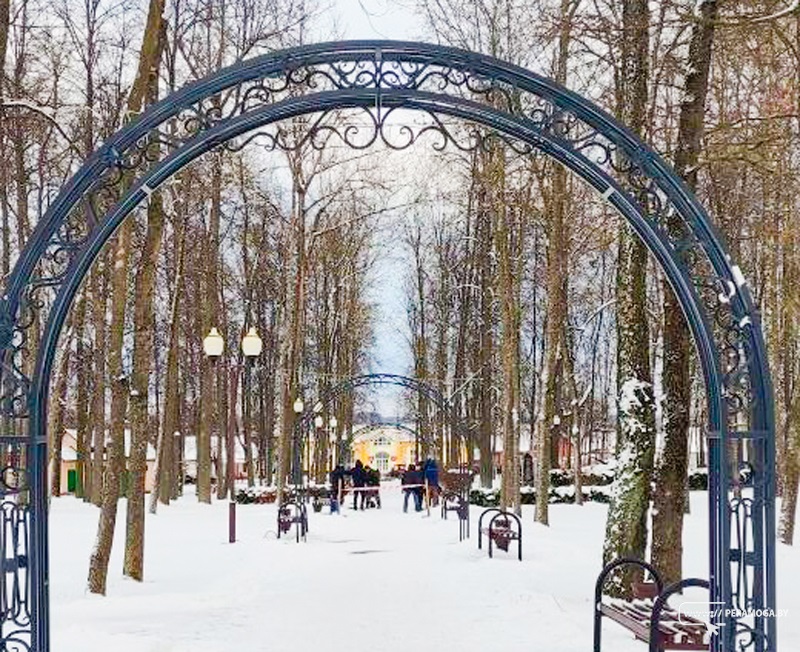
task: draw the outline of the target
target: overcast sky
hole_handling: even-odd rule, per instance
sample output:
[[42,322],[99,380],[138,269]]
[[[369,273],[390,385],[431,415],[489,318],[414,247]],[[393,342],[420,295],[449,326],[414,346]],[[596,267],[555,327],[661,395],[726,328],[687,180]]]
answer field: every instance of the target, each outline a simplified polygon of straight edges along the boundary
[[[376,265],[369,299],[377,305],[375,328],[375,344],[372,351],[372,372],[408,374],[411,363],[410,351],[406,342],[406,321],[403,284],[406,266],[395,243],[388,242],[385,233],[379,233],[378,238],[381,242],[380,256]],[[332,9],[335,16],[335,29],[340,39],[370,39],[421,40],[424,31],[421,22],[413,11],[413,0],[332,0]],[[399,408],[399,392],[387,387],[382,387],[369,396],[386,419],[394,416]],[[402,184],[403,180],[399,175],[395,183]]]
[[333,7],[338,16],[338,26],[342,38],[351,39],[377,39],[416,40],[420,38],[423,32],[422,25],[413,10],[413,0],[332,0]]

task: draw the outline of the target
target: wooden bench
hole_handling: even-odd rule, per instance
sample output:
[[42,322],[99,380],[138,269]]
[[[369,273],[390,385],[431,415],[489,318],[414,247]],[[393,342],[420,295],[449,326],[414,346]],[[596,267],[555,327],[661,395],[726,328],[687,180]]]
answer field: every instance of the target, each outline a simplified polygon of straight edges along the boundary
[[301,537],[305,541],[308,529],[308,521],[306,508],[303,502],[290,501],[279,506],[277,520],[277,538],[281,538],[281,534],[288,534],[293,524],[296,530],[296,539],[299,544]]
[[[666,587],[654,567],[641,560],[630,558],[621,558],[608,564],[598,578],[595,589],[594,622],[594,652],[601,652],[602,617],[607,617],[632,632],[636,639],[648,644],[650,652],[663,652],[667,650],[709,650],[710,632],[707,623],[676,611],[667,602],[673,595],[691,587],[709,588],[709,582],[695,578],[686,579]],[[603,589],[610,574],[617,569],[627,565],[639,566],[651,576],[652,582],[633,583],[633,600],[615,599],[603,600]]]
[[441,517],[446,521],[448,512],[455,512],[459,519],[459,541],[463,541],[464,538],[469,538],[469,502],[464,496],[458,493],[450,491],[447,491],[442,494],[441,507]]
[[[511,541],[517,541],[518,549],[518,559],[522,562],[522,527],[520,519],[514,514],[498,508],[489,508],[480,515],[478,527],[479,531],[478,548],[482,549],[482,535],[487,534],[489,542],[488,550],[489,558],[493,558],[493,544],[502,550],[507,552]],[[487,527],[483,528],[483,519],[492,513]]]

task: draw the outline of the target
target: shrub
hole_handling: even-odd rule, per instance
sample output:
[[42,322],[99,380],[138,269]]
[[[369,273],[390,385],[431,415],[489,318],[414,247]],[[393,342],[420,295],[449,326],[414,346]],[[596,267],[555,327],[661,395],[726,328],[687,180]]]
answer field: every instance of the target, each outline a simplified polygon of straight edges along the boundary
[[[500,502],[500,489],[473,489],[470,493],[470,503],[477,506],[486,507],[497,507]],[[573,504],[575,500],[575,490],[574,485],[570,484],[565,486],[555,486],[550,488],[549,504]],[[602,486],[596,487],[583,486],[584,501],[591,502],[608,503],[610,493],[607,487]],[[536,495],[533,487],[521,487],[520,496],[522,505],[535,505]]]
[[690,490],[708,490],[708,468],[699,468],[689,474],[688,485]]
[[267,504],[274,503],[277,497],[277,491],[275,487],[249,487],[240,489],[236,492],[235,501],[239,504]]

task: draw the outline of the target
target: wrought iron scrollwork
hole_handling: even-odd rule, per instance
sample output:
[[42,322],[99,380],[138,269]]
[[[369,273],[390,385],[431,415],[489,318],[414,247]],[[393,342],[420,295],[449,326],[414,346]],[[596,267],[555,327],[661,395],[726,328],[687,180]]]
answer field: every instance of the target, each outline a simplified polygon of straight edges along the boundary
[[2,618],[0,629],[3,650],[26,652],[31,650],[31,635],[29,630],[31,622],[30,582],[28,557],[29,529],[29,506],[8,500],[0,503],[0,550],[3,554],[0,560],[0,614]]

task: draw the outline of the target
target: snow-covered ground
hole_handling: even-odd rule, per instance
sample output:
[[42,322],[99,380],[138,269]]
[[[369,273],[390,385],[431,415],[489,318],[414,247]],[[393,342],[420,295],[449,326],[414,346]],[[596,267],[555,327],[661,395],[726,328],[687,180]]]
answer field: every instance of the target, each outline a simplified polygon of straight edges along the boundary
[[[591,651],[593,587],[600,564],[606,507],[598,504],[551,506],[551,527],[534,525],[530,508],[524,508],[524,562],[500,551],[492,561],[477,546],[477,517],[481,509],[473,506],[473,538],[459,544],[457,520],[402,512],[399,486],[390,483],[383,492],[384,509],[355,512],[347,507],[341,516],[311,513],[308,542],[297,545],[293,537],[275,540],[275,505],[238,505],[238,542],[227,544],[227,502],[201,506],[191,495],[147,518],[145,582],[141,583],[121,579],[124,505],[122,501],[107,597],[90,596],[84,590],[89,554],[95,535],[97,510],[70,497],[53,499],[51,521],[51,596],[55,652],[254,652],[330,652],[436,650],[526,652],[533,649],[555,652]],[[779,621],[780,650],[800,650],[800,550],[779,546],[779,606],[790,614]],[[688,575],[706,576],[705,493],[693,493],[692,514],[687,524],[685,564]],[[604,631],[604,649],[610,652],[644,652],[647,648],[609,621]]]

